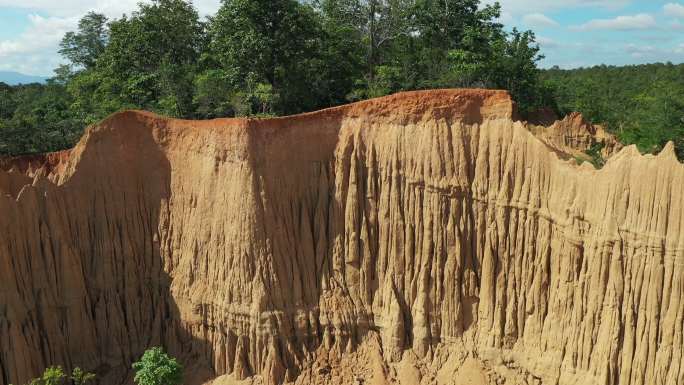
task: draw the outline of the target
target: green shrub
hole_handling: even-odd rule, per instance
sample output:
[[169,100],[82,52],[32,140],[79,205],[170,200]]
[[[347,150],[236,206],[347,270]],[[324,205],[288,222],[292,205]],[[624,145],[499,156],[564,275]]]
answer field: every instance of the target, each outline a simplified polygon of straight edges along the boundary
[[138,362],[134,363],[132,366],[136,373],[134,379],[138,385],[179,385],[182,381],[182,366],[176,360],[165,353],[161,347],[154,347],[147,350]]
[[[62,385],[67,377],[61,366],[52,366],[45,369],[44,373],[39,377],[31,380],[28,385]],[[85,385],[86,383],[95,379],[95,374],[84,371],[80,367],[75,367],[70,377],[74,385]]]

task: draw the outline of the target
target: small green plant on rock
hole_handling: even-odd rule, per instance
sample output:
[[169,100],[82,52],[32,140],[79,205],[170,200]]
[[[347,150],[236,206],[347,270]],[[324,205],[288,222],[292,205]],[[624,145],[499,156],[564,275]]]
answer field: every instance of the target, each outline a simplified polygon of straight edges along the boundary
[[605,145],[602,143],[593,143],[590,147],[585,153],[591,157],[590,161],[594,166],[595,168],[599,169],[604,166],[606,162],[602,155],[602,151]]
[[[40,377],[32,379],[27,385],[62,385],[67,376],[61,366],[52,366],[45,369],[45,370]],[[95,379],[95,374],[84,371],[80,368],[76,367],[69,378],[73,381],[74,385],[85,385],[86,383]]]
[[63,370],[60,366],[53,366],[46,368],[42,376],[34,379],[29,382],[29,385],[60,385],[66,376]]
[[78,367],[77,367],[72,371],[71,380],[73,381],[74,385],[85,385],[86,383],[91,381],[95,379],[95,375],[92,373],[87,372]]

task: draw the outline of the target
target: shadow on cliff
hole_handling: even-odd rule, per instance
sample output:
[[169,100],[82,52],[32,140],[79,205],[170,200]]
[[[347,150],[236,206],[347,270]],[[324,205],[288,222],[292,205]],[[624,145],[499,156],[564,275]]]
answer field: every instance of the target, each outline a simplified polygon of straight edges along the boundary
[[[83,284],[77,283],[84,299],[78,303],[61,292],[61,287],[54,288],[56,307],[48,306],[28,316],[38,319],[40,337],[26,343],[37,354],[30,369],[0,377],[0,383],[24,383],[40,374],[43,368],[53,365],[61,365],[68,371],[77,366],[96,373],[98,384],[133,384],[132,364],[150,347],[161,346],[184,365],[185,384],[201,384],[214,376],[211,344],[192,334],[193,327],[201,335],[202,326],[182,322],[181,311],[172,294],[174,260],[173,251],[164,235],[169,227],[169,201],[171,194],[171,166],[160,144],[165,134],[164,122],[152,121],[150,117],[136,112],[123,112],[112,116],[90,130],[75,159],[73,174],[62,186],[50,188],[50,193],[57,196],[45,201],[47,206],[57,199],[64,203],[64,221],[52,225],[51,236],[71,250],[75,257],[55,255],[55,261],[75,258],[78,279],[82,276]],[[77,319],[47,313],[72,305],[72,312],[79,315]],[[44,220],[46,213],[34,213]],[[53,320],[55,325],[45,324],[46,320]],[[28,255],[32,259],[47,256]],[[36,297],[42,294],[33,289]],[[66,228],[58,229],[63,222]]]

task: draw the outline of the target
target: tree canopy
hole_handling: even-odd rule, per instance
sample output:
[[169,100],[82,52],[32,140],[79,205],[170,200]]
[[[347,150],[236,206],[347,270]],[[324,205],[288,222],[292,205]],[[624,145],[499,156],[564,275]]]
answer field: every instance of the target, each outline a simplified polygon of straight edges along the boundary
[[656,151],[667,140],[676,140],[681,152],[682,66],[583,69],[575,71],[541,70],[536,67],[542,56],[533,31],[508,30],[499,22],[500,4],[484,5],[478,0],[223,0],[217,13],[203,20],[189,0],[155,0],[140,4],[133,13],[112,21],[92,11],[80,19],[77,30],[64,35],[59,49],[67,63],[55,69],[55,76],[46,83],[11,87],[0,84],[0,155],[52,151],[71,147],[80,136],[84,127],[120,110],[134,108],[154,111],[168,116],[196,119],[237,116],[276,116],[308,111],[406,90],[458,87],[509,89],[523,115],[548,105],[563,113],[576,109],[618,133],[626,143],[637,143],[643,151]]
[[655,64],[617,67],[613,66],[598,66],[573,70],[550,69],[541,73],[541,80],[551,92],[555,109],[562,115],[575,111],[581,112],[591,121],[605,125],[609,130],[616,133],[621,141],[626,144],[636,144],[642,152],[659,152],[669,140],[674,142],[679,159],[684,159],[684,64]]
[[60,43],[60,48],[59,52],[74,65],[86,68],[92,68],[96,63],[97,58],[101,55],[107,45],[108,39],[107,18],[103,15],[94,12],[90,12],[79,21],[77,32],[67,32]]

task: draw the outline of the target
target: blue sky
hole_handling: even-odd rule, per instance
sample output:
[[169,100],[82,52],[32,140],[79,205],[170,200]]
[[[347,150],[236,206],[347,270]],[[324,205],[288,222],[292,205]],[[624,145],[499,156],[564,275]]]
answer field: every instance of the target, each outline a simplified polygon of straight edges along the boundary
[[571,68],[601,64],[609,64],[620,65],[670,61],[674,63],[684,63],[684,1],[634,0],[505,0],[500,2],[503,8],[501,20],[505,25],[534,30],[546,57],[542,63],[543,68],[557,65],[563,68]]
[[[506,25],[535,31],[546,57],[542,63],[545,68],[555,65],[565,68],[603,64],[634,64],[661,61],[684,62],[684,0],[500,0],[503,10],[501,21]],[[106,14],[109,18],[118,17],[135,9],[139,0],[0,0],[0,70],[11,70],[33,75],[52,75],[52,69],[62,62],[57,52],[58,43],[65,32],[74,29],[80,17],[92,10]],[[214,13],[220,4],[220,0],[194,0],[195,4],[203,15]],[[484,0],[483,3],[493,3],[495,0]]]

